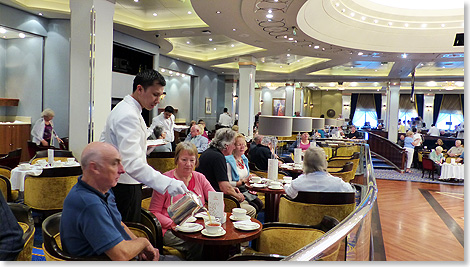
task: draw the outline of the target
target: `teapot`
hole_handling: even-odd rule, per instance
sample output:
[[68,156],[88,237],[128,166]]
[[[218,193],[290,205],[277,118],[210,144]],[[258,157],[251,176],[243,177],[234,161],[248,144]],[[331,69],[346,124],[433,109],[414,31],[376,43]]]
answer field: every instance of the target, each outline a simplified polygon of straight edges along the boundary
[[175,224],[179,225],[183,224],[186,220],[192,216],[202,208],[202,209],[206,210],[202,201],[198,195],[194,192],[188,191],[182,198],[177,201],[173,203],[173,197],[171,197],[171,205],[167,209],[169,215]]

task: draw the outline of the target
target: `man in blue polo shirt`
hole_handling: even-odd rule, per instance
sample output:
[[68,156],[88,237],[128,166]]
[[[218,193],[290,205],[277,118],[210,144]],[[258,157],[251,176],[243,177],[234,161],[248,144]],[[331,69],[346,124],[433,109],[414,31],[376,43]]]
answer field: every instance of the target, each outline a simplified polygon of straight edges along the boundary
[[159,260],[159,251],[145,238],[135,236],[121,220],[121,216],[116,206],[114,195],[110,189],[116,185],[121,174],[125,172],[121,160],[120,154],[114,146],[107,143],[95,142],[87,145],[82,154],[81,162],[83,175],[78,178],[78,182],[71,190],[65,200],[61,218],[60,231],[61,240],[64,251],[74,256],[93,256],[106,255],[112,260],[130,260],[136,257],[141,260]]

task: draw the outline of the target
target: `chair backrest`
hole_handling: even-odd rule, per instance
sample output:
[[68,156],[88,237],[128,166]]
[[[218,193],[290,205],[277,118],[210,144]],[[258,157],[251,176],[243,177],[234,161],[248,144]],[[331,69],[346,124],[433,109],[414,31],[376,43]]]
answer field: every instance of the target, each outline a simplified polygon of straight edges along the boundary
[[78,167],[69,167],[57,168],[43,169],[43,172],[38,176],[34,176],[26,175],[24,183],[24,203],[33,208],[39,210],[62,210],[65,198],[73,186],[77,183],[77,179],[82,173],[81,167],[77,166]]
[[7,166],[7,167],[14,168],[18,166],[19,162],[20,162],[22,149],[20,148],[18,148],[14,150],[9,152],[6,156],[0,158],[0,165]]
[[148,227],[152,234],[154,241],[153,245],[161,251],[162,248],[163,250],[163,240],[162,227],[159,221],[155,215],[149,211],[143,208],[141,208],[141,222],[139,222],[147,227]]
[[42,226],[43,245],[42,246],[46,260],[49,261],[98,261],[111,260],[105,255],[101,256],[89,257],[81,257],[73,256],[69,254],[62,250],[60,235],[60,219],[63,212],[59,212],[48,217],[43,221]]
[[349,170],[351,171],[337,172],[331,173],[331,175],[341,178],[344,182],[348,183],[355,178],[355,172],[353,170]]
[[355,152],[361,153],[360,152],[361,146],[357,145],[349,145],[347,146],[341,146],[337,148],[336,152],[336,156],[342,156],[346,157],[353,156]]
[[176,164],[174,162],[174,157],[175,153],[173,152],[152,152],[147,158],[147,163],[151,166],[156,170],[162,173],[164,173],[171,170],[176,168]]
[[[321,222],[322,218],[326,215],[333,217],[340,221],[347,217],[355,208],[355,193],[351,192],[334,193],[332,192],[307,192],[303,193],[299,192],[299,195],[294,201],[286,196],[281,197],[279,205],[279,222],[296,223],[310,225],[315,225]],[[310,196],[308,193],[314,193]],[[296,202],[301,200],[303,202]]]
[[[72,151],[63,150],[59,150],[55,149],[54,152],[54,159],[55,161],[59,160],[63,162],[67,162],[67,158],[75,158],[72,152]],[[48,160],[48,151],[46,150],[40,150],[42,151],[37,151],[35,156],[30,160],[30,164],[35,164],[38,160],[43,159]]]
[[30,159],[33,158],[36,154],[36,152],[49,149],[57,149],[53,146],[39,146],[35,143],[30,140],[27,141],[29,157]]
[[343,169],[340,171],[343,172],[352,171],[354,166],[354,163],[352,162],[347,162],[347,163],[343,165]]
[[[260,237],[256,240],[255,245],[256,250],[263,253],[276,254],[287,256],[295,252],[305,246],[315,241],[337,225],[339,221],[330,217],[321,220],[321,222],[317,225],[307,225],[291,223],[272,222],[264,224]],[[333,252],[334,256],[328,255],[328,260],[335,260],[338,253],[337,248]],[[322,225],[323,221],[327,224]]]
[[0,165],[0,175],[2,175],[10,179],[11,177],[11,170],[13,169],[7,166]]
[[8,202],[12,202],[11,188],[11,184],[9,179],[6,177],[0,174],[0,191],[3,195],[6,201]]
[[422,161],[422,166],[424,170],[435,170],[435,167],[433,161],[431,159],[425,158],[423,156]]
[[238,200],[234,197],[230,195],[226,194],[224,194],[224,211],[227,212],[232,212],[232,209],[235,208],[240,208],[240,204]]
[[34,240],[34,236],[35,230],[33,217],[31,208],[23,204],[17,203],[8,203],[8,205],[23,230],[23,235],[24,247],[17,257],[17,261],[32,261],[32,252]]

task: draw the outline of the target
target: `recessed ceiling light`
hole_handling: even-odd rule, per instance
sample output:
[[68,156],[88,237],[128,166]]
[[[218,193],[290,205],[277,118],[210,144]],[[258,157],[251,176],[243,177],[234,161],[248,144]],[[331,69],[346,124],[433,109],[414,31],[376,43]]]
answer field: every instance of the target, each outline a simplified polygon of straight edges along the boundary
[[289,37],[288,40],[291,41],[295,39],[293,37]]
[[394,24],[392,22],[388,22],[388,25],[391,26]]
[[410,25],[407,23],[405,23],[404,26],[407,27]]
[[315,48],[313,49],[319,49],[319,46],[317,45],[313,47]]
[[7,32],[6,29],[2,28],[0,28],[0,33],[3,34]]
[[182,77],[186,77],[186,75],[185,74],[181,74]]
[[157,16],[158,14],[157,13],[153,13],[153,16]]
[[441,24],[441,27],[445,27],[445,24]]
[[209,41],[212,41],[214,39],[210,38],[209,37]]
[[165,72],[166,70],[162,68],[161,71],[161,72]]
[[40,16],[44,16],[43,15],[41,12],[37,14]]
[[216,11],[217,14],[221,14],[221,11]]
[[269,8],[268,13],[271,14],[272,12],[271,8],[270,10]]
[[344,13],[346,10],[344,9],[340,10]]
[[214,47],[213,50],[217,50],[218,49]]
[[173,74],[173,70],[172,72],[170,69],[169,74]]
[[376,18],[374,21],[374,23],[378,23],[379,22]]
[[136,1],[136,3],[140,1],[138,0],[134,0],[135,3]]
[[282,66],[281,64],[280,68],[284,67]]
[[322,48],[322,51],[325,51],[325,48]]
[[354,17],[356,15],[354,14],[356,13],[352,12],[350,14],[351,17]]
[[423,28],[427,27],[427,24],[423,23],[424,24],[421,24],[422,29]]
[[361,19],[361,20],[365,21],[363,20],[366,20],[366,17],[364,16],[362,16]]
[[185,42],[188,44],[190,44],[190,41]]
[[339,3],[335,3],[335,5],[337,8],[340,4]]
[[236,29],[234,28],[231,30],[236,31]]
[[358,55],[363,55],[363,52],[358,52]]
[[400,56],[403,58],[407,58],[407,54],[405,53]]
[[189,15],[193,13],[190,11],[187,12],[188,16]]
[[231,47],[234,47],[236,45],[232,44],[231,43]]
[[177,71],[176,76],[180,76],[180,73],[178,72]]
[[24,33],[19,33],[18,37],[19,36],[21,38],[25,38],[26,37]]
[[273,14],[268,14],[267,13],[266,18],[273,18]]

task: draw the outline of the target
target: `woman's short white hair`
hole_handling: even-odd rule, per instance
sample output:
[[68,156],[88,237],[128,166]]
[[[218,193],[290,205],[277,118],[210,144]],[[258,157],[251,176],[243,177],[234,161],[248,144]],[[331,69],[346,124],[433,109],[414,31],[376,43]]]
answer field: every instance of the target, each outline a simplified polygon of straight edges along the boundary
[[327,172],[327,166],[326,155],[323,149],[318,147],[311,146],[305,151],[303,164],[303,170],[305,174],[319,171]]
[[438,146],[435,148],[436,152],[442,152],[443,150],[444,149],[440,146]]
[[54,111],[52,109],[48,108],[46,108],[46,109],[42,111],[41,116],[42,117],[46,117],[44,116],[50,117],[54,117],[55,115]]

